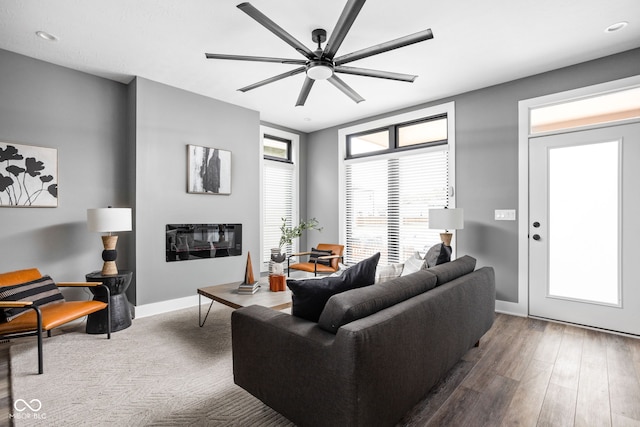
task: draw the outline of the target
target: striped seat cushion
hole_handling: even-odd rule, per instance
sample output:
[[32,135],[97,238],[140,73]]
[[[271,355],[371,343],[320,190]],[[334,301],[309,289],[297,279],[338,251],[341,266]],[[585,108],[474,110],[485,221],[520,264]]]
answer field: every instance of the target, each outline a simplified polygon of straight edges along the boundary
[[[37,306],[43,306],[48,304],[64,302],[64,298],[57,286],[50,276],[46,275],[38,279],[20,284],[0,287],[0,301],[30,301]],[[27,311],[30,308],[6,308],[0,311],[0,321],[9,322]]]

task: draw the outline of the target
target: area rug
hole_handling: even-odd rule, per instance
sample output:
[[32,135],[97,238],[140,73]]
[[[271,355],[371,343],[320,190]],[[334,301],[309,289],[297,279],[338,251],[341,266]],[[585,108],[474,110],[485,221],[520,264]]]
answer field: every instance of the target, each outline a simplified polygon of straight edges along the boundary
[[11,345],[11,376],[13,420],[16,426],[38,425],[55,426],[106,425],[115,426],[293,426],[288,420],[233,383],[230,321],[231,309],[215,303],[203,328],[198,327],[198,307],[135,320],[130,328],[113,333],[110,341],[103,335],[87,335],[79,328],[44,340],[44,375],[37,375],[37,354],[35,339]]

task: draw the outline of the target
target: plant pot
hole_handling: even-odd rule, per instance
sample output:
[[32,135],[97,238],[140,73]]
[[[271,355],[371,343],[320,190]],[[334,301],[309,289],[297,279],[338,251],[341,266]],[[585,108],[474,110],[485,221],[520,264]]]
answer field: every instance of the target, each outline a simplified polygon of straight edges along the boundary
[[285,291],[286,289],[286,277],[283,275],[271,275],[270,274],[269,279],[270,290],[273,292]]

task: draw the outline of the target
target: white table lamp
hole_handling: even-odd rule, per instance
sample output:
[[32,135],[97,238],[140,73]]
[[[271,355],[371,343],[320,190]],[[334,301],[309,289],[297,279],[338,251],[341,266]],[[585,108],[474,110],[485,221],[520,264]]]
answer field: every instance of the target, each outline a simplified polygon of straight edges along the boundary
[[446,208],[442,209],[429,209],[429,229],[443,229],[446,231],[440,234],[443,243],[447,246],[451,246],[452,233],[448,232],[451,230],[464,229],[463,208],[455,208],[453,209]]
[[102,258],[104,262],[102,270],[102,275],[113,275],[118,274],[116,263],[117,254],[116,247],[118,236],[111,233],[122,231],[132,231],[132,221],[131,208],[115,208],[110,207],[106,208],[87,209],[87,225],[90,232],[109,233],[102,236],[103,246]]

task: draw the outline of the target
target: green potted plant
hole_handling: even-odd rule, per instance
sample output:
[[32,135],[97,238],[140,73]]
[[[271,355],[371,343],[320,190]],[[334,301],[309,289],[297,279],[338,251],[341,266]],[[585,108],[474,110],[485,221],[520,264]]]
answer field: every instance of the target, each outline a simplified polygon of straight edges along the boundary
[[282,218],[281,232],[282,232],[278,248],[272,250],[271,259],[275,262],[283,262],[286,256],[286,255],[282,253],[282,247],[292,243],[293,239],[300,237],[305,230],[316,230],[321,231],[323,227],[319,227],[319,223],[315,217],[308,220],[301,220],[297,226],[293,227],[287,226],[287,218]]

